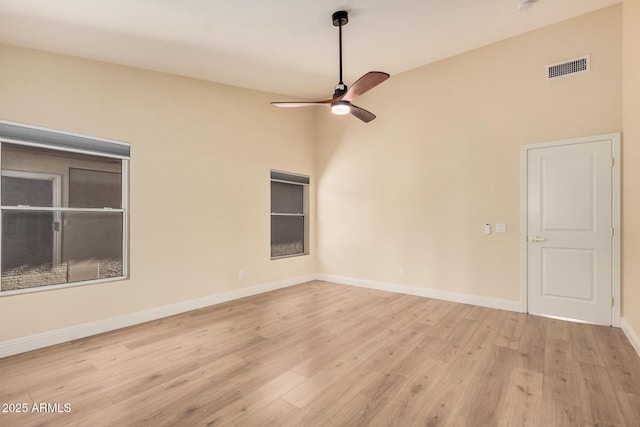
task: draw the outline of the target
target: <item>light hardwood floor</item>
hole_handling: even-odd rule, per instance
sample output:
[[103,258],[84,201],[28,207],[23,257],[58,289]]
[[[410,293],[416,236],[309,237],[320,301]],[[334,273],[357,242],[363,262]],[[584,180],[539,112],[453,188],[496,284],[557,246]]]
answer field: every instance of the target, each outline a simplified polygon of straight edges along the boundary
[[[27,403],[29,413],[0,413],[0,426],[59,425],[86,426],[195,426],[199,425],[232,426],[472,426],[547,426],[615,425],[640,426],[640,359],[619,329],[572,323],[492,309],[321,282],[312,282],[0,360],[0,403]],[[33,403],[71,404],[69,413],[31,413]]]

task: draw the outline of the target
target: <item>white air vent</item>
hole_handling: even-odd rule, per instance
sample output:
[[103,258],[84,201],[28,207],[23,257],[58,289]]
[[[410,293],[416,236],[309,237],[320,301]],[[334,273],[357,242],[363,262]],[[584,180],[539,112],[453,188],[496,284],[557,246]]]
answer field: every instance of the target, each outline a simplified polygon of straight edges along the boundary
[[559,63],[548,65],[546,67],[546,79],[550,80],[575,74],[590,71],[590,56],[588,55],[581,57],[572,59]]

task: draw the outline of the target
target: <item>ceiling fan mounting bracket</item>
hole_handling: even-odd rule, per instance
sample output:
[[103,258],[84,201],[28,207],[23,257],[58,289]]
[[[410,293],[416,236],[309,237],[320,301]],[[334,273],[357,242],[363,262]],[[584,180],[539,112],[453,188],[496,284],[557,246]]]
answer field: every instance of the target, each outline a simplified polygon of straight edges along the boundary
[[338,11],[334,13],[333,12],[332,17],[333,25],[337,27],[346,25],[348,22],[348,12],[346,11]]

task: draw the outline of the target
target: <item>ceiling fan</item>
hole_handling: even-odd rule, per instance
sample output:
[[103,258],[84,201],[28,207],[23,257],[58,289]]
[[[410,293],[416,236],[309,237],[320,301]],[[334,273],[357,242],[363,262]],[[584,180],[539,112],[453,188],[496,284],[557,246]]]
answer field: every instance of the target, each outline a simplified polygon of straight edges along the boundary
[[369,122],[376,118],[374,114],[351,103],[352,100],[368,91],[381,83],[390,77],[388,73],[373,71],[368,72],[359,79],[349,88],[343,83],[342,62],[342,27],[348,23],[348,15],[347,11],[338,11],[332,14],[333,25],[339,27],[339,34],[340,82],[336,85],[333,98],[321,101],[295,102],[271,102],[272,105],[280,107],[297,107],[314,106],[318,105],[323,106],[331,106],[332,112],[338,115],[352,114],[356,117],[365,122]]

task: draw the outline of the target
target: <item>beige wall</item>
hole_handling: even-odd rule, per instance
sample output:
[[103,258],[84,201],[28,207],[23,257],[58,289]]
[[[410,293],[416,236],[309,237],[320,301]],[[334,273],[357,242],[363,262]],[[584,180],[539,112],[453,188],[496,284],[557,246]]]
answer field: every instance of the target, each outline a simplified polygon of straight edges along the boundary
[[[267,104],[273,95],[146,71],[0,45],[0,118],[131,142],[131,280],[0,298],[0,321],[13,327],[0,330],[0,341],[130,313],[167,304],[315,272],[388,282],[514,301],[520,301],[520,145],[622,130],[622,7],[614,6],[396,76],[356,102],[379,116],[368,126],[351,117],[332,117],[327,111],[274,109]],[[312,256],[269,261],[269,168],[307,174],[312,176]],[[629,186],[639,174],[627,166],[624,171],[624,307],[640,305],[640,270],[632,265],[640,250],[634,218],[640,217],[640,199]],[[625,46],[625,91],[638,83],[629,77],[628,69],[638,76],[638,3],[624,7],[625,39],[635,41]],[[544,81],[544,65],[583,55],[591,54],[592,72],[550,82]],[[638,117],[640,102],[636,85],[633,96],[625,95],[624,162],[636,164],[640,151],[628,142],[639,138],[640,130],[628,117]],[[483,223],[507,223],[508,233],[484,236]],[[640,317],[627,308],[624,318],[640,332]],[[246,273],[244,281],[237,278],[238,269]],[[398,275],[400,265],[407,273]]]
[[623,262],[623,311],[625,321],[634,330],[636,334],[640,336],[640,265],[638,261],[640,257],[640,193],[637,188],[640,181],[640,25],[640,0],[624,0],[623,5],[623,141],[622,145],[623,159],[623,233],[622,238]]
[[[367,126],[352,118],[322,116],[317,147],[319,268],[324,273],[520,302],[520,146],[526,144],[621,131],[621,6],[614,6],[392,77],[389,81],[358,100],[357,104],[377,114],[378,118]],[[591,54],[591,72],[547,82],[543,71],[546,65],[586,54]],[[487,236],[482,233],[484,223],[507,223],[508,233]],[[405,275],[399,275],[399,266],[405,267]]]
[[[19,122],[130,142],[132,147],[130,198],[130,280],[125,281],[4,297],[0,297],[0,324],[11,326],[0,328],[0,341],[108,318],[249,286],[313,273],[316,269],[314,255],[274,261],[270,261],[269,224],[269,168],[312,175],[314,180],[312,149],[315,118],[312,111],[283,111],[269,106],[272,95],[163,74],[0,45],[0,118]],[[237,279],[239,269],[245,272],[244,280]]]

